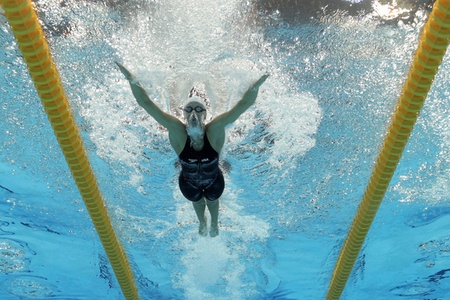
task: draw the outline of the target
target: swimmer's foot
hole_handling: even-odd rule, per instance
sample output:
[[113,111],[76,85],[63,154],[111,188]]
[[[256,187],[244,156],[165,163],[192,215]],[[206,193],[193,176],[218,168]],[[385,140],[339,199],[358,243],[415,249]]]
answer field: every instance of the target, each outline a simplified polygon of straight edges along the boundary
[[218,223],[217,225],[217,223],[215,224],[211,224],[210,232],[210,236],[213,237],[215,237],[219,235]]
[[203,236],[207,236],[208,233],[206,219],[205,222],[200,222],[199,229],[199,235]]

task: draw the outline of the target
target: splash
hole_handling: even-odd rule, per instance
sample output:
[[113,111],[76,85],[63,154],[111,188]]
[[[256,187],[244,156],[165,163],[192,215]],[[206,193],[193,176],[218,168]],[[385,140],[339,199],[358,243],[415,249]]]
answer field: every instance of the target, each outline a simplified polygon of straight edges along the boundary
[[[175,248],[182,249],[180,265],[175,268],[181,271],[173,273],[174,286],[181,288],[184,292],[186,299],[204,299],[208,298],[219,299],[247,299],[257,296],[261,289],[265,287],[268,283],[263,277],[261,269],[262,259],[258,249],[264,245],[269,235],[270,226],[264,221],[252,215],[246,214],[242,206],[238,205],[239,199],[238,194],[228,191],[221,197],[220,224],[220,235],[214,238],[197,236],[195,225],[192,231],[193,235],[180,235],[175,244]],[[190,203],[180,202],[177,209],[177,223],[189,224],[192,215],[185,212],[192,210]]]
[[[228,136],[228,149],[232,154],[237,144],[242,152],[268,152],[268,164],[277,169],[286,169],[286,163],[304,154],[315,145],[314,137],[321,119],[321,111],[315,98],[311,93],[299,91],[289,73],[278,67],[276,59],[270,52],[270,45],[264,42],[264,23],[258,16],[253,6],[236,1],[221,1],[212,3],[205,1],[180,0],[176,1],[158,1],[136,10],[132,5],[123,8],[119,13],[91,4],[89,9],[99,14],[106,14],[113,21],[120,16],[122,24],[113,26],[104,21],[102,27],[107,32],[103,40],[88,22],[94,18],[95,13],[85,20],[77,19],[78,27],[73,29],[69,37],[73,44],[83,45],[93,51],[86,57],[81,49],[71,48],[70,57],[64,57],[64,61],[80,58],[84,63],[93,67],[92,78],[82,78],[83,91],[73,91],[79,113],[89,130],[89,136],[99,156],[120,166],[121,174],[128,173],[129,183],[140,190],[144,177],[141,169],[154,170],[143,156],[148,148],[153,149],[167,163],[174,157],[168,145],[166,131],[160,126],[141,108],[137,105],[123,76],[115,68],[113,60],[123,61],[126,67],[138,77],[152,100],[164,110],[178,117],[182,117],[182,106],[192,87],[198,85],[203,87],[209,99],[210,118],[228,110],[240,99],[247,88],[263,74],[267,72],[272,75],[261,89],[256,104],[230,128]],[[261,123],[265,128],[259,130]],[[80,80],[80,74],[75,79]]]

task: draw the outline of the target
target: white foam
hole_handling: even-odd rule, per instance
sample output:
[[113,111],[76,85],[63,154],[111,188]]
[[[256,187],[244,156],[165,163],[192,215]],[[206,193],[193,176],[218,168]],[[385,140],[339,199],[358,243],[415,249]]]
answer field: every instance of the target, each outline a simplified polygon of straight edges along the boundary
[[[182,254],[180,259],[183,270],[173,276],[174,285],[184,291],[186,299],[245,299],[252,295],[256,292],[255,286],[264,286],[265,282],[258,282],[257,278],[247,278],[249,273],[255,272],[255,268],[261,264],[255,250],[258,244],[264,243],[269,236],[270,226],[263,220],[259,219],[255,216],[245,214],[242,207],[236,203],[237,195],[233,193],[233,186],[221,196],[219,236],[212,238],[199,236],[197,232],[197,221],[190,232],[183,234],[177,242],[176,247]],[[192,224],[192,220],[196,219],[192,205],[186,201],[177,202],[177,223],[186,224]]]
[[[211,3],[207,1],[179,0],[168,2],[161,2],[156,15],[149,19],[147,12],[136,12],[129,24],[110,41],[127,68],[137,76],[153,100],[165,111],[181,117],[181,108],[192,86],[198,85],[208,93],[210,104],[208,115],[213,117],[231,108],[243,95],[250,85],[266,72],[272,74],[261,88],[256,104],[228,130],[228,144],[223,155],[246,138],[254,138],[252,130],[265,122],[265,135],[272,135],[274,141],[268,148],[264,141],[240,146],[240,151],[254,151],[255,148],[270,152],[268,163],[278,169],[296,165],[285,163],[302,155],[316,144],[314,137],[321,119],[321,112],[316,99],[310,93],[298,91],[289,75],[273,67],[275,58],[265,54],[259,43],[263,38],[262,33],[250,25],[246,27],[235,17],[245,15],[238,1],[222,1]],[[187,299],[243,299],[254,296],[261,287],[269,292],[278,285],[278,278],[263,281],[248,275],[260,272],[262,263],[257,249],[269,236],[270,227],[267,222],[245,212],[239,204],[239,188],[227,178],[227,187],[221,200],[219,234],[216,238],[198,236],[198,225],[192,204],[184,199],[176,187],[173,197],[176,204],[174,224],[170,225],[171,236],[175,233],[179,238],[160,236],[159,240],[173,243],[172,247],[179,253],[180,262],[176,266],[172,278],[174,286],[182,290]],[[107,110],[116,114],[115,119],[125,118],[124,112],[116,109],[116,105],[129,107],[133,105],[134,100],[121,74],[112,74],[111,85],[116,87],[105,105]],[[107,144],[111,158],[118,159],[130,166],[140,162],[135,153],[124,141],[117,138],[112,142],[107,139],[97,141]],[[134,146],[143,144],[135,136],[135,127],[111,124],[106,132],[97,135],[114,137],[120,134],[128,137]],[[131,124],[151,130],[160,130],[152,119],[143,120],[145,115],[141,108],[132,112],[135,116]],[[149,138],[151,144],[155,138],[168,139],[163,135]],[[266,262],[264,274],[271,274],[270,269]],[[179,233],[171,230],[176,228],[182,228]],[[91,122],[102,122],[101,117]],[[255,111],[260,112],[255,119]]]
[[[136,103],[128,83],[113,62],[118,60],[138,78],[154,102],[166,112],[181,117],[181,108],[192,87],[198,85],[208,93],[210,105],[208,115],[213,117],[231,108],[243,95],[250,85],[266,72],[271,75],[261,88],[256,104],[228,130],[227,150],[233,155],[233,148],[245,139],[260,140],[252,130],[264,123],[264,136],[271,135],[274,143],[258,142],[238,145],[243,152],[268,151],[268,164],[279,169],[296,165],[287,162],[311,149],[315,143],[314,136],[321,118],[321,113],[316,99],[306,92],[299,91],[289,74],[278,68],[275,59],[263,44],[263,32],[256,24],[251,6],[240,1],[179,0],[150,3],[158,6],[152,11],[141,9],[126,12],[133,16],[102,41],[102,36],[89,37],[95,30],[88,20],[95,18],[96,13],[89,14],[89,18],[81,21],[68,38],[75,45],[68,60],[85,59],[82,70],[91,69],[91,75],[77,74],[77,90],[73,92],[77,110],[95,147],[96,154],[141,194],[146,193],[145,181],[152,190],[152,198],[163,199],[172,198],[163,203],[143,203],[144,198],[127,199],[126,187],[113,187],[113,196],[120,195],[110,207],[115,207],[114,216],[122,238],[151,254],[152,268],[170,273],[175,287],[183,291],[187,299],[247,299],[262,289],[271,292],[277,285],[277,279],[264,281],[252,276],[261,272],[262,256],[260,249],[270,235],[268,222],[246,212],[240,203],[239,186],[226,177],[227,187],[221,201],[219,233],[217,238],[199,237],[193,205],[182,197],[170,173],[173,169],[167,162],[176,156],[168,143],[167,132]],[[170,198],[154,185],[172,188],[175,194]],[[264,274],[271,274],[269,264],[264,263]],[[93,52],[92,56],[83,57],[86,48]],[[109,62],[98,71],[98,61]],[[106,59],[100,56],[105,52],[112,56]],[[97,14],[105,13],[106,8],[102,7]],[[165,213],[163,217],[158,217],[157,212]],[[155,151],[146,158],[147,151]]]

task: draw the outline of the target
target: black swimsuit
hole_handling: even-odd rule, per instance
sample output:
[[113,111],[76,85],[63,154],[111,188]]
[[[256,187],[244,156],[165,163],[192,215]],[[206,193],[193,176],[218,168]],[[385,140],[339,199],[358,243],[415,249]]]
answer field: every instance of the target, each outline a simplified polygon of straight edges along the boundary
[[203,196],[207,199],[212,201],[218,199],[224,191],[224,178],[219,166],[219,154],[212,147],[206,135],[205,134],[203,148],[199,151],[195,151],[190,145],[190,138],[188,137],[184,148],[179,157],[182,168],[179,179],[180,190],[187,199],[191,201],[199,201]]

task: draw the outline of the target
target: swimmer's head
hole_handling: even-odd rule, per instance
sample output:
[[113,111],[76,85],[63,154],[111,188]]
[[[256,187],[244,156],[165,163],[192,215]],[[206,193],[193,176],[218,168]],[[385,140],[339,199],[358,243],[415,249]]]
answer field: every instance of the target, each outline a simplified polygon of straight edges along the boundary
[[193,97],[188,100],[183,109],[184,113],[184,117],[188,123],[195,116],[197,117],[198,121],[204,122],[206,118],[207,113],[206,112],[206,107],[202,99],[198,97]]
[[202,100],[196,97],[191,97],[185,105],[183,111],[184,109],[184,116],[187,123],[186,127],[187,133],[191,138],[191,142],[200,140],[198,139],[203,139],[204,134],[205,130],[205,126],[204,122],[206,118],[206,108]]

